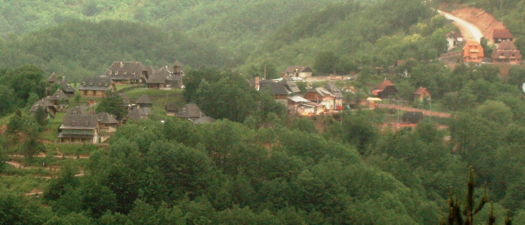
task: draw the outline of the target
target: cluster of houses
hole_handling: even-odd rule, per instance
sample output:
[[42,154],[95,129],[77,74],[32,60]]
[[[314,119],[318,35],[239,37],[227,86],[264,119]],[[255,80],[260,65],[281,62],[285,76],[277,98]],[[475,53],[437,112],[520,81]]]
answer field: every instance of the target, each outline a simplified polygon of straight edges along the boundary
[[[115,91],[117,85],[129,84],[157,89],[184,88],[183,79],[184,75],[183,66],[180,62],[176,61],[170,66],[164,66],[158,69],[146,66],[140,62],[134,62],[116,61],[109,67],[104,75],[89,77],[82,80],[75,89],[66,82],[65,77],[52,73],[47,80],[50,86],[57,85],[58,89],[53,94],[39,100],[30,109],[33,114],[42,109],[50,118],[54,118],[57,112],[65,112],[63,121],[58,130],[58,143],[87,143],[96,144],[106,142],[120,125],[129,121],[135,121],[148,118],[153,113],[153,101],[150,96],[144,95],[133,101],[124,94],[119,94],[123,102],[122,107],[128,110],[127,116],[119,119],[107,112],[96,113],[90,104],[83,106],[69,107],[69,99],[74,96],[77,89],[81,96],[86,97],[90,103],[94,103],[94,99],[102,98]],[[205,115],[196,104],[188,104],[182,107],[177,107],[177,104],[167,104],[165,108],[168,116],[172,116],[191,121],[196,124],[210,123],[216,120]]]
[[[255,89],[259,91],[264,91],[272,95],[276,101],[286,106],[290,114],[302,116],[315,116],[325,114],[330,114],[337,113],[343,110],[343,95],[341,90],[332,83],[329,83],[323,87],[318,87],[309,89],[303,94],[291,77],[301,77],[300,70],[291,70],[291,68],[284,78],[273,80],[262,80],[258,77],[255,77],[253,84]],[[305,77],[309,75],[301,75]]]
[[448,50],[452,50],[456,47],[463,45],[462,57],[462,61],[466,63],[482,63],[486,58],[490,58],[492,63],[509,64],[520,64],[522,57],[520,52],[515,45],[515,40],[511,32],[505,28],[500,28],[498,29],[494,29],[492,42],[493,41],[495,48],[490,56],[489,55],[485,55],[483,46],[479,43],[474,41],[465,41],[459,32],[450,32],[447,36],[448,46]]
[[127,84],[131,84],[144,85],[149,88],[160,89],[183,88],[183,78],[185,74],[183,70],[183,66],[180,62],[176,61],[170,66],[164,66],[158,69],[146,66],[143,63],[134,61],[132,62],[118,61],[115,62],[107,69],[106,74],[98,76],[85,78],[79,85],[78,89],[83,97],[94,97],[96,98],[105,97],[108,92],[115,91],[116,85]]

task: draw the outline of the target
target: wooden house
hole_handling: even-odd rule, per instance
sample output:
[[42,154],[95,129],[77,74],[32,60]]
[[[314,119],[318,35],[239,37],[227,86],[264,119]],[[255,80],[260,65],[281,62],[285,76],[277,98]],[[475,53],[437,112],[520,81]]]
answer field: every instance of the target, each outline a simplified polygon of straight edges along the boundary
[[65,80],[62,80],[60,84],[60,88],[64,93],[65,94],[69,97],[73,97],[75,93],[75,89],[68,84]]
[[47,115],[48,118],[54,118],[56,114],[58,111],[57,107],[54,103],[50,98],[49,96],[41,99],[32,105],[31,109],[30,110],[31,113],[35,114],[40,108],[44,110],[44,111]]
[[110,92],[115,90],[115,87],[111,80],[107,77],[91,77],[83,80],[80,84],[78,88],[78,89],[83,97],[106,97],[106,92]]
[[493,32],[493,39],[494,43],[498,44],[505,41],[510,41],[511,43],[514,39],[513,35],[511,33],[508,29],[504,28],[500,28],[498,29],[494,29]]
[[386,80],[386,78],[383,82],[374,88],[373,88],[371,92],[373,96],[381,98],[388,98],[394,96],[398,93],[397,88],[396,88],[394,83],[389,80]]
[[312,77],[313,71],[310,67],[302,66],[289,66],[283,73],[282,71],[282,76],[288,78],[307,78]]
[[288,97],[288,110],[289,114],[297,115],[302,116],[314,116],[319,115],[325,112],[325,108],[323,105],[316,103],[310,101],[300,96],[291,96],[293,97]]
[[333,94],[335,98],[334,105],[335,106],[334,110],[339,111],[343,110],[343,93],[341,89],[337,87],[334,83],[330,82],[325,85],[325,89],[329,91]]
[[57,89],[53,95],[48,96],[49,100],[55,105],[58,111],[64,111],[67,107],[69,103],[69,96],[66,95],[61,89]]
[[169,86],[169,82],[170,78],[172,75],[171,70],[170,72],[166,65],[165,67],[160,68],[159,70],[155,70],[153,73],[146,81],[148,88],[153,88],[157,89],[166,88]]
[[116,131],[120,123],[119,122],[114,116],[108,113],[104,112],[100,113],[96,114],[99,130],[100,142],[105,142],[110,136],[112,134]]
[[323,87],[318,87],[307,91],[307,92],[304,96],[304,98],[312,102],[323,105],[326,110],[329,111],[336,111],[338,106],[336,105],[336,101],[337,97],[331,92],[325,88]]
[[519,64],[522,58],[522,56],[520,52],[516,47],[512,41],[505,40],[505,41],[500,42],[497,47],[493,52],[491,56],[493,62],[498,63]]
[[166,113],[166,115],[172,117],[176,116],[176,112],[177,113],[179,109],[178,110],[177,104],[173,103],[168,103],[168,105],[167,103],[165,107]]
[[484,52],[483,48],[479,43],[472,41],[467,41],[467,42],[464,47],[463,52],[463,62],[468,63],[481,63],[483,60],[484,56]]
[[194,122],[197,120],[206,116],[197,105],[193,103],[188,103],[190,104],[187,104],[178,111],[175,116],[182,119],[186,119],[191,121]]
[[50,84],[58,84],[62,81],[62,77],[58,76],[54,71],[48,78],[47,81]]
[[99,126],[98,122],[97,117],[94,113],[87,112],[79,108],[74,108],[69,111],[64,117],[63,123],[59,128],[59,133],[58,138],[61,143],[87,143],[96,144],[100,142],[99,135]]
[[147,108],[151,109],[153,106],[153,102],[149,96],[147,95],[143,95],[136,100],[136,104],[138,108]]
[[151,110],[147,108],[140,108],[136,107],[138,108],[133,108],[129,110],[127,117],[127,121],[136,121],[146,119],[151,115]]
[[414,100],[422,101],[431,99],[431,95],[427,88],[421,87],[419,87],[413,94]]
[[287,79],[283,79],[280,81],[268,80],[264,80],[260,81],[259,86],[259,90],[267,92],[272,95],[275,99],[280,100],[286,100],[287,97],[291,94],[299,93],[301,91],[300,90],[295,83]]
[[106,74],[114,83],[119,84],[134,84],[141,83],[147,80],[152,73],[152,68],[145,66],[142,62],[134,61],[116,61],[106,70]]

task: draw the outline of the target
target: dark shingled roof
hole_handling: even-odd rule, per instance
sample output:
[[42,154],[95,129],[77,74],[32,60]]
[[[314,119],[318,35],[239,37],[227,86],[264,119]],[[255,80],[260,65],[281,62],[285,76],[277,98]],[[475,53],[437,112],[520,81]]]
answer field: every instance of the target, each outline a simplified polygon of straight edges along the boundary
[[69,112],[71,113],[66,114],[63,121],[61,128],[62,129],[68,129],[66,128],[75,129],[95,129],[97,126],[98,121],[96,115],[92,114],[84,113],[77,114],[79,113],[73,113]]
[[268,91],[270,93],[274,95],[287,95],[293,93],[287,86],[287,81],[275,82],[271,80],[262,80],[264,81],[260,81],[260,90],[264,91]]
[[63,92],[66,93],[74,93],[75,91],[75,89],[68,84],[65,80],[63,80],[60,85]]
[[193,103],[188,103],[190,104],[186,104],[176,115],[177,117],[182,118],[199,118],[203,116],[205,116],[204,115],[198,106],[199,105],[197,105]]
[[148,95],[142,95],[141,98],[140,96],[138,100],[137,98],[136,104],[151,104],[153,103],[151,99]]
[[49,96],[49,99],[52,100],[59,100],[57,101],[63,100],[67,100],[68,98],[68,97],[61,89],[57,89],[53,95]]
[[49,76],[48,81],[48,82],[53,83],[57,83],[59,80],[58,74],[57,76],[55,72],[54,72]]
[[176,113],[178,110],[177,104],[175,103],[168,103],[167,105],[166,103],[165,109],[167,112],[171,112]]
[[96,115],[99,123],[108,124],[117,124],[119,123],[112,114],[110,114],[106,112],[101,112],[103,113],[99,113]]
[[142,108],[133,108],[135,109],[130,110],[128,114],[128,119],[131,120],[138,120],[145,119],[149,116],[150,112],[149,110]]
[[108,68],[106,74],[112,78],[110,79],[119,80],[126,80],[133,79],[137,80],[141,78],[143,71],[147,71],[149,75],[150,73],[151,75],[152,70],[141,62],[135,61],[116,61]]
[[168,66],[165,66],[160,69],[153,72],[153,73],[146,82],[146,83],[151,84],[163,84],[167,83],[167,80],[170,79],[171,75],[171,73],[167,67]]
[[41,99],[35,103],[33,105],[30,110],[31,112],[35,112],[40,108],[55,107],[55,106],[50,100],[49,96]]
[[78,88],[80,90],[101,90],[103,91],[110,90],[111,86],[111,80],[107,77],[102,77],[98,76],[100,77],[93,77],[85,78],[80,84]]

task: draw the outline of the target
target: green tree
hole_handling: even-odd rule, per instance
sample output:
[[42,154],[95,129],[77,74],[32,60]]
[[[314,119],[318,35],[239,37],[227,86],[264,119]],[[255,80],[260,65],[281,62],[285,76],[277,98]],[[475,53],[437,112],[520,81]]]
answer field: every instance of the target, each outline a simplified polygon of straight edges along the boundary
[[119,121],[127,115],[127,110],[124,106],[123,100],[122,99],[119,95],[115,94],[110,94],[99,103],[96,109],[97,113],[104,112],[106,112],[116,116],[116,117]]
[[338,64],[339,59],[335,53],[328,51],[323,51],[325,52],[321,52],[316,56],[314,66],[315,70],[319,72],[320,73],[326,74],[331,73],[336,73],[335,69],[337,64]]

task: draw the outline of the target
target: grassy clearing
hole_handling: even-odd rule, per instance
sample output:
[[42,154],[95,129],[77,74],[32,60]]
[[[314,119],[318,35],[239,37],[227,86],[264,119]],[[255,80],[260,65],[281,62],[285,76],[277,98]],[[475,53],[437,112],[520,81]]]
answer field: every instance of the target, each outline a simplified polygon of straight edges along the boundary
[[7,191],[13,193],[24,194],[30,192],[35,189],[40,190],[45,190],[46,186],[49,184],[49,180],[40,177],[36,177],[29,175],[8,175],[2,174],[4,175],[0,175],[2,182],[0,182],[0,191]]

